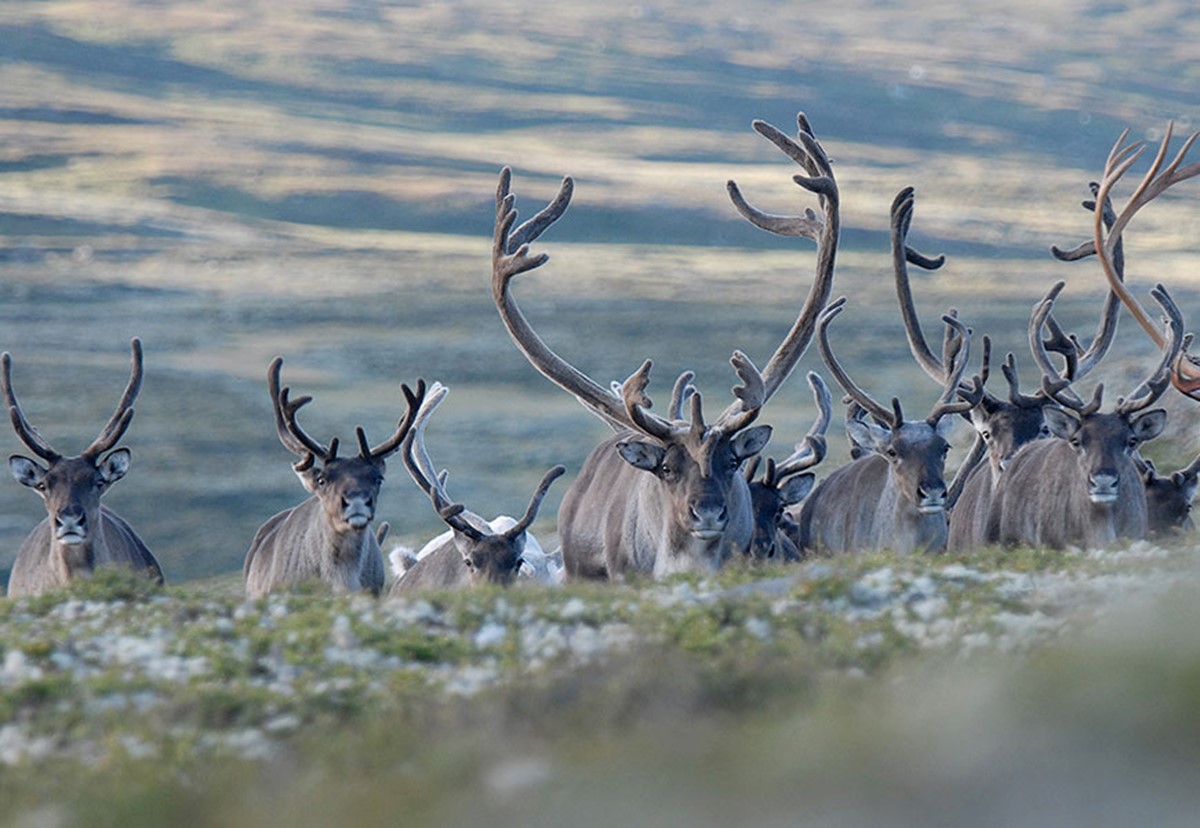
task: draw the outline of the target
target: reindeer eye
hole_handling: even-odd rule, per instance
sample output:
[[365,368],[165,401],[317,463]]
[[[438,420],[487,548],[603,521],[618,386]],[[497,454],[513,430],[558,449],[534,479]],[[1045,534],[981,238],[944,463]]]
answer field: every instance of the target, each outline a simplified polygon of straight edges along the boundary
[[992,437],[992,433],[988,430],[981,431],[981,438],[986,442],[991,441]]
[[468,569],[469,570],[473,571],[477,568],[473,560],[469,558],[464,558],[464,562]]
[[889,458],[898,458],[898,451],[894,448],[889,448],[886,453]]

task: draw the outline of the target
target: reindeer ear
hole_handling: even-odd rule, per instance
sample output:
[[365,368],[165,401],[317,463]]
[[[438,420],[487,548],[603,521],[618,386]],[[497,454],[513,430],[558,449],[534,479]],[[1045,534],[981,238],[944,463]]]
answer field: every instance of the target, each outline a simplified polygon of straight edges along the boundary
[[1141,442],[1145,442],[1159,436],[1165,428],[1168,413],[1162,409],[1154,409],[1140,415],[1130,423],[1135,437]]
[[780,497],[785,506],[790,506],[800,502],[809,494],[815,484],[815,473],[805,473],[788,478],[779,489]]
[[125,476],[130,467],[131,461],[131,454],[128,448],[118,448],[104,457],[98,467],[105,485],[110,485]]
[[665,449],[661,446],[641,441],[629,441],[617,443],[617,448],[623,459],[635,467],[647,471],[654,471],[660,467],[665,457]]
[[35,488],[43,480],[47,470],[31,459],[20,455],[11,455],[9,459],[10,469],[15,479],[24,486]]
[[1052,406],[1045,406],[1043,410],[1044,421],[1053,436],[1068,440],[1072,438],[1080,428],[1080,419],[1063,409]]
[[891,438],[891,430],[878,424],[850,418],[846,423],[846,431],[849,438],[855,445],[867,451],[876,452],[884,450]]
[[299,469],[293,467],[294,472],[306,490],[310,493],[315,494],[318,488],[317,481],[323,472],[322,468],[314,465],[310,465]]
[[772,434],[772,428],[768,425],[762,425],[742,430],[735,436],[732,442],[732,447],[735,457],[740,461],[758,454],[765,448]]

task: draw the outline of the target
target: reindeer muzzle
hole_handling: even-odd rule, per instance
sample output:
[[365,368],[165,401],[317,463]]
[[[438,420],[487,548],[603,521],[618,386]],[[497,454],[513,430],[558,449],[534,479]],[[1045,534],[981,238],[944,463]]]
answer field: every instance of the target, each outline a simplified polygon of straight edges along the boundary
[[374,518],[374,507],[372,498],[361,496],[343,497],[343,517],[353,529],[362,529],[368,526]]
[[942,487],[938,488],[922,489],[918,490],[917,510],[920,515],[934,515],[944,513],[946,504],[946,490]]
[[85,543],[88,538],[88,530],[85,512],[59,512],[55,519],[55,537],[57,541],[65,545],[79,545]]
[[1104,505],[1114,503],[1118,497],[1119,476],[1113,473],[1098,473],[1090,476],[1088,482],[1088,497],[1093,504]]

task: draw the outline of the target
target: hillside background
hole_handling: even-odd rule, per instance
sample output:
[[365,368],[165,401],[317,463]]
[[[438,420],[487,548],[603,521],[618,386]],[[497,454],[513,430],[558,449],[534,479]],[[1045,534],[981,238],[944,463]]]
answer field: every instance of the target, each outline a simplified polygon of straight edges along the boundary
[[[288,2],[43,2],[0,4],[0,347],[12,353],[15,388],[29,418],[60,451],[79,452],[110,414],[127,376],[130,337],[145,340],[147,376],[128,437],[135,467],[105,500],[137,527],[174,581],[237,570],[257,524],[305,496],[275,435],[264,372],[273,355],[285,355],[284,382],[315,397],[304,422],[323,439],[361,423],[377,442],[401,414],[400,381],[441,380],[453,390],[427,433],[433,460],[451,471],[449,491],[479,513],[520,512],[545,468],[561,461],[573,474],[606,427],[534,372],[510,343],[490,302],[488,258],[497,170],[511,164],[524,215],[541,206],[566,173],[578,182],[573,208],[538,244],[553,260],[517,288],[532,322],[554,347],[599,381],[622,378],[652,356],[660,406],[679,370],[693,369],[713,411],[728,399],[730,351],[740,347],[762,364],[793,320],[813,275],[812,244],[774,240],[740,220],[725,195],[725,180],[735,178],[758,207],[792,213],[814,202],[791,183],[791,163],[749,129],[756,117],[791,131],[801,109],[834,159],[843,197],[844,231],[835,293],[852,297],[832,336],[849,369],[879,399],[900,393],[910,411],[926,410],[938,392],[908,358],[891,288],[886,209],[901,186],[918,188],[912,242],[926,253],[947,253],[948,265],[916,286],[928,328],[948,306],[1020,359],[1031,384],[1024,329],[1030,307],[1056,278],[1069,279],[1060,314],[1070,327],[1089,335],[1104,291],[1096,263],[1059,264],[1047,249],[1084,240],[1091,221],[1078,205],[1121,129],[1154,142],[1172,117],[1183,133],[1200,126],[1200,13],[1189,2],[944,2],[741,3]],[[1145,211],[1128,234],[1129,279],[1140,295],[1162,280],[1191,316],[1197,306],[1200,185],[1189,181]],[[380,511],[396,538],[416,544],[442,528],[397,459],[391,465]],[[30,491],[0,482],[0,574],[43,511]],[[770,454],[786,455],[814,415],[799,372],[763,415],[777,428]],[[1127,319],[1105,370],[1112,394],[1129,389],[1152,364],[1149,342]],[[1196,414],[1172,398],[1173,430],[1155,451],[1161,465],[1184,464],[1198,449]],[[553,489],[537,528],[549,534],[566,480]],[[5,453],[26,451],[6,427],[0,437]],[[814,348],[800,368],[821,368]]]

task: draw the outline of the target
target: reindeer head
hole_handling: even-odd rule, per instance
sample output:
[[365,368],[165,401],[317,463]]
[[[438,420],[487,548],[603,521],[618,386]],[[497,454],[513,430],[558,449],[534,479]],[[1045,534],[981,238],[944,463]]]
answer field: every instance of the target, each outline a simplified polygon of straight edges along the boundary
[[134,413],[132,405],[140,390],[143,368],[141,341],[135,338],[131,343],[132,365],[130,378],[116,410],[97,438],[79,456],[69,457],[58,453],[26,420],[11,386],[11,357],[6,351],[1,357],[0,381],[12,424],[18,436],[46,465],[21,455],[10,455],[9,466],[16,480],[39,494],[45,503],[51,526],[52,545],[73,561],[68,567],[89,571],[94,563],[94,546],[100,542],[100,497],[114,483],[122,478],[129,469],[131,456],[127,448],[112,449],[127,430]]

